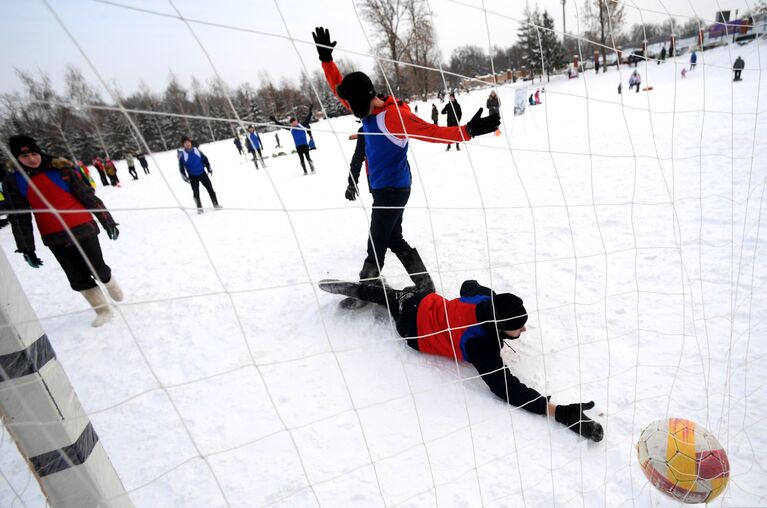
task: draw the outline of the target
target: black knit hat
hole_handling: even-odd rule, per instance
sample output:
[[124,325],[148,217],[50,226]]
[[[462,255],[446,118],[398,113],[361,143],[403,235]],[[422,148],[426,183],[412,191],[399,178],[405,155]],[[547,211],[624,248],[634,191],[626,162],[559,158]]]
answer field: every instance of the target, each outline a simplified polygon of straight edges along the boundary
[[[514,294],[508,293],[503,293],[495,296],[491,299],[480,303],[477,307],[477,317],[480,322],[490,322],[496,320],[495,328],[500,331],[505,330],[516,330],[522,328],[528,320],[527,312],[523,304],[523,300]],[[494,306],[495,312],[492,311]]]
[[348,102],[354,115],[359,118],[363,118],[367,116],[370,108],[370,100],[376,96],[373,84],[369,77],[365,73],[359,72],[354,72],[345,76],[341,83],[337,86],[336,90],[341,98]]
[[14,158],[18,158],[20,155],[30,153],[36,153],[42,155],[42,152],[35,139],[26,135],[16,135],[9,138],[8,143],[11,152]]

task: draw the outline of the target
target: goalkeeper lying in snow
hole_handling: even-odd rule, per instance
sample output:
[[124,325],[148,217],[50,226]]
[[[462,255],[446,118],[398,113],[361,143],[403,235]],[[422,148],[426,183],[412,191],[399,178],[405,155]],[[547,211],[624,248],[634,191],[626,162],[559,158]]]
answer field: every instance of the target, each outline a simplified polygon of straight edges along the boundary
[[518,339],[526,329],[527,313],[520,298],[510,293],[497,294],[473,280],[465,281],[460,288],[460,298],[448,300],[434,292],[409,292],[385,288],[374,282],[361,283],[327,280],[319,282],[321,289],[331,293],[344,295],[387,306],[396,324],[397,330],[412,348],[425,353],[434,354],[469,362],[475,367],[492,392],[512,405],[536,414],[547,414],[582,436],[597,442],[603,440],[603,427],[582,412],[594,408],[594,402],[557,405],[552,403],[538,392],[519,381],[504,364],[500,353],[504,341]]

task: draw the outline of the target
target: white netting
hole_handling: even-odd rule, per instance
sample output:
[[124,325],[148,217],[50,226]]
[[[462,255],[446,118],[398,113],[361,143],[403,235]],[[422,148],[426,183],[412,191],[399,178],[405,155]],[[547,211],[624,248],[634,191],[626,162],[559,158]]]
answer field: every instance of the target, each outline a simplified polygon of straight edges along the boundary
[[[384,309],[343,310],[315,284],[326,277],[354,278],[362,263],[371,200],[363,183],[357,203],[347,204],[342,195],[353,145],[345,139],[359,128],[349,115],[313,124],[317,176],[302,177],[294,156],[267,158],[268,170],[241,164],[230,139],[201,146],[215,167],[213,181],[224,211],[197,216],[178,170],[175,150],[151,154],[152,176],[98,191],[123,231],[115,244],[101,237],[106,259],[125,288],[128,300],[116,306],[119,320],[99,330],[86,329],[88,312],[38,238],[38,253],[47,262],[40,272],[29,271],[16,253],[9,227],[0,231],[0,239],[129,494],[137,506],[480,506],[553,505],[654,506],[672,504],[646,481],[637,464],[634,443],[647,423],[670,416],[689,418],[711,430],[724,445],[732,468],[729,488],[716,502],[726,506],[767,505],[763,466],[765,382],[765,276],[760,231],[767,162],[761,95],[763,40],[730,45],[699,52],[697,67],[681,78],[689,53],[657,65],[654,59],[641,61],[644,93],[626,90],[627,66],[531,85],[545,90],[542,103],[514,117],[515,90],[529,85],[461,75],[476,88],[460,97],[466,122],[494,88],[502,101],[501,135],[476,138],[457,155],[438,144],[410,141],[413,192],[405,214],[405,237],[419,250],[442,295],[456,297],[462,280],[471,279],[522,296],[530,316],[528,332],[503,354],[511,372],[558,403],[596,400],[592,416],[606,428],[605,441],[588,444],[558,423],[510,406],[492,395],[471,366],[417,353],[406,347]],[[320,67],[310,33],[316,21],[285,2],[257,6],[263,22],[239,23],[254,7],[250,3],[202,16],[181,3],[133,5],[96,0],[80,8],[128,18],[149,31],[172,24],[179,54],[220,83],[227,83],[228,55],[211,38],[231,37],[234,48],[241,45],[295,59],[296,71],[308,76]],[[126,106],[67,8],[45,1],[38,14],[50,17],[111,104],[83,103],[80,108],[122,113],[143,150],[150,151],[137,118],[173,118],[245,126],[227,90],[228,111],[191,116]],[[516,31],[524,21],[515,6],[430,0],[426,4],[437,34],[453,27],[455,12],[490,54],[501,31]],[[355,58],[363,70],[381,69],[388,93],[394,93],[385,65],[357,3],[318,5],[337,44],[334,56]],[[0,505],[38,506],[44,501],[5,431],[0,442]],[[648,23],[660,18],[702,16],[691,4],[689,15],[630,1],[623,6]],[[403,287],[410,281],[390,252],[383,272],[391,286]],[[606,45],[570,34],[582,62],[586,45],[608,50],[617,46],[612,31]],[[730,69],[737,55],[746,58],[745,81],[733,84]],[[342,10],[353,25],[336,26],[326,10]],[[439,64],[431,68],[446,89],[452,75]],[[414,102],[425,119],[437,98]],[[311,102],[329,106],[315,82]],[[350,32],[369,47],[349,46]],[[493,76],[505,66],[491,59]]]

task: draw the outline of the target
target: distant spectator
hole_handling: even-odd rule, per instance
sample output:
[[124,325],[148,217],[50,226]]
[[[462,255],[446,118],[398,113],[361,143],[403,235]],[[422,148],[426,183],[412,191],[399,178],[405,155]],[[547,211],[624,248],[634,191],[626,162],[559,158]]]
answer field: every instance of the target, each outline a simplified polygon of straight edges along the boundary
[[693,50],[690,56],[690,70],[692,70],[695,68],[697,60],[697,55],[696,51]]
[[734,81],[741,81],[741,73],[744,68],[745,64],[744,60],[740,57],[739,55],[733,64],[734,76]]

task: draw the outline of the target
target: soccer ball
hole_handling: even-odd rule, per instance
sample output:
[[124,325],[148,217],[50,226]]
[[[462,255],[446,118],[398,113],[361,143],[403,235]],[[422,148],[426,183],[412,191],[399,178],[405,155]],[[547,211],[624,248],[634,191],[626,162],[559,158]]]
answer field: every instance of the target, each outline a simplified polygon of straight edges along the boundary
[[679,501],[686,503],[708,503],[721,494],[728,484],[730,466],[725,452],[715,437],[704,428],[689,420],[678,418],[654,421],[642,431],[637,446],[639,462],[646,477],[657,489]]

